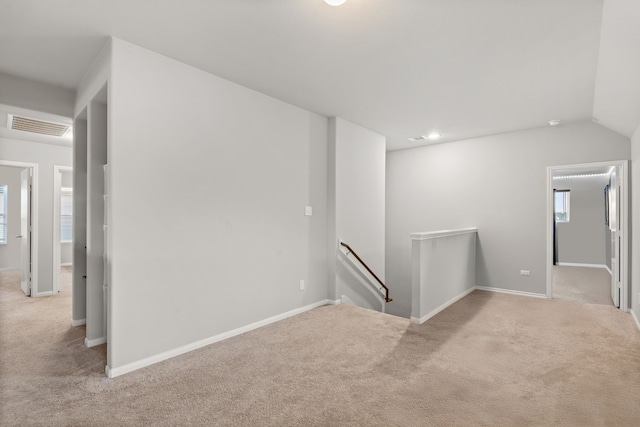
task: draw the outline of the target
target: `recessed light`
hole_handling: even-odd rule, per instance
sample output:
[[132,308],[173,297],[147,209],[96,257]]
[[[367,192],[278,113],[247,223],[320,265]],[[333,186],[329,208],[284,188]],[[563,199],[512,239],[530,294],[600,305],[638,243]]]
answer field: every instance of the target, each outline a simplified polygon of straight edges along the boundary
[[440,138],[442,134],[436,133],[431,133],[427,135],[420,135],[422,136],[408,138],[408,140],[412,142],[425,141],[434,141]]
[[345,0],[324,0],[325,2],[326,3],[332,6],[339,6],[345,3],[347,1]]
[[549,123],[550,126],[557,126],[561,124],[561,120],[557,119],[553,119],[555,120],[550,120]]

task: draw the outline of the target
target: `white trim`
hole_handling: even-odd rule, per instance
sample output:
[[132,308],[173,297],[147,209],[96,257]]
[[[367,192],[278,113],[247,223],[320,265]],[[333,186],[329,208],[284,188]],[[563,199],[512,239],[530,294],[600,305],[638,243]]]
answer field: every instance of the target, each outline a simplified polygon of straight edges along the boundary
[[302,313],[324,305],[335,304],[336,301],[327,299],[305,306],[256,322],[201,340],[170,350],[115,368],[105,367],[105,373],[109,378],[113,378],[154,364],[174,357],[227,339],[268,325],[276,322]]
[[69,263],[60,263],[60,267],[72,266],[74,264],[71,262],[67,262]]
[[338,305],[342,304],[342,300],[340,299],[336,299],[338,300],[327,300],[329,305]]
[[53,207],[52,211],[53,217],[53,237],[52,241],[53,247],[53,265],[52,274],[53,292],[59,292],[60,282],[59,282],[61,253],[60,229],[61,191],[61,185],[62,181],[61,176],[62,172],[73,172],[73,168],[69,166],[54,165],[53,178]]
[[73,319],[72,318],[71,325],[75,327],[85,325],[86,323],[86,318],[82,319],[75,320]]
[[463,298],[475,290],[475,287],[471,287],[473,288],[468,289],[457,296],[446,302],[430,312],[423,316],[419,318],[412,316],[410,319],[412,323],[418,324],[422,324],[459,300]]
[[613,277],[613,273],[612,271],[608,265],[606,265],[604,266],[606,270],[607,270],[611,277],[612,275]]
[[528,297],[543,299],[549,298],[544,294],[528,292],[522,291],[512,290],[501,288],[490,287],[480,286],[475,287],[476,290],[492,292],[500,293],[509,294]]
[[39,218],[38,211],[39,213],[38,174],[38,164],[36,163],[25,162],[4,160],[0,160],[0,166],[27,168],[31,168],[32,186],[31,194],[32,198],[31,209],[31,262],[32,266],[31,283],[31,296],[39,296],[38,289],[38,272],[39,268],[38,255],[38,245],[39,237],[38,230]]
[[0,272],[9,271],[20,271],[21,269],[21,267],[13,267],[15,268],[10,267],[6,267],[4,268],[0,268]]
[[477,233],[478,229],[474,227],[472,228],[460,229],[439,231],[431,232],[420,232],[410,233],[411,240],[426,240],[438,238],[447,237],[465,234]]
[[32,296],[37,297],[41,297],[52,296],[55,294],[53,293],[55,292],[51,291],[40,292],[34,295],[32,290]]
[[547,167],[547,197],[546,210],[545,214],[547,227],[547,265],[546,294],[547,298],[552,298],[553,268],[553,173],[557,170],[576,169],[609,166],[619,167],[621,170],[622,198],[620,206],[620,226],[623,243],[619,262],[621,262],[623,267],[622,272],[620,304],[620,309],[624,312],[628,311],[629,277],[629,248],[630,242],[629,225],[630,203],[629,160],[619,160],[617,161],[610,161],[580,164],[551,166]]
[[574,263],[558,262],[555,264],[559,266],[578,267],[595,268],[608,269],[608,266],[601,264],[596,264],[578,263]]
[[640,329],[640,322],[634,311],[631,309],[629,309],[629,311],[638,329],[639,331]]
[[100,337],[95,339],[91,339],[91,340],[85,337],[85,345],[88,347],[92,347],[97,346],[103,344],[105,344],[107,341],[106,337]]

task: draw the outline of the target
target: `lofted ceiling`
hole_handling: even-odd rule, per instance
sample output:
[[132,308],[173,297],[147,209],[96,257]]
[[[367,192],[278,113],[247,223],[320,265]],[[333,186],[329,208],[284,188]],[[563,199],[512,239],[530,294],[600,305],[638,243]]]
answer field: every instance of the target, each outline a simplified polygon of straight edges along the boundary
[[[338,116],[386,136],[389,150],[415,147],[407,138],[438,132],[443,142],[543,126],[552,118],[567,122],[593,119],[604,0],[350,0],[341,7],[329,6],[322,0],[0,0],[0,72],[75,89],[109,35],[115,36],[303,108],[327,116]],[[611,123],[613,129],[630,136],[628,130],[640,120],[640,114],[622,119],[625,124]],[[616,116],[608,106],[601,117]],[[640,101],[640,95],[627,101]],[[606,87],[600,92],[612,93]]]

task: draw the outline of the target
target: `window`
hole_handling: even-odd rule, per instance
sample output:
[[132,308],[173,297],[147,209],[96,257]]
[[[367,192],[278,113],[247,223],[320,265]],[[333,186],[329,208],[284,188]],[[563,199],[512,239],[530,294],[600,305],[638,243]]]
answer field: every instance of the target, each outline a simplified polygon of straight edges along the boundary
[[61,202],[60,206],[61,210],[60,219],[61,217],[60,232],[60,236],[61,242],[72,242],[72,226],[73,221],[72,214],[73,202],[72,189],[63,187],[61,190]]
[[0,185],[0,244],[6,244],[7,242],[7,193],[8,189],[7,185]]
[[554,208],[556,222],[569,222],[570,218],[570,190],[556,190],[555,193],[555,210]]

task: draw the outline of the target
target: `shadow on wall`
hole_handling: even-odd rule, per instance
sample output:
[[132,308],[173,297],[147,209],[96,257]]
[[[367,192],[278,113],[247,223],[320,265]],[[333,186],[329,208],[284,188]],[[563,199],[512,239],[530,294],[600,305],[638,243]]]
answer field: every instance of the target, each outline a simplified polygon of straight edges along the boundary
[[376,290],[370,282],[366,273],[355,266],[345,253],[339,250],[336,255],[337,295],[340,297],[345,296],[356,305],[361,307],[378,311],[382,311],[384,303]]
[[490,287],[493,282],[489,279],[489,269],[484,255],[480,233],[478,233],[476,241],[476,286],[486,286]]

